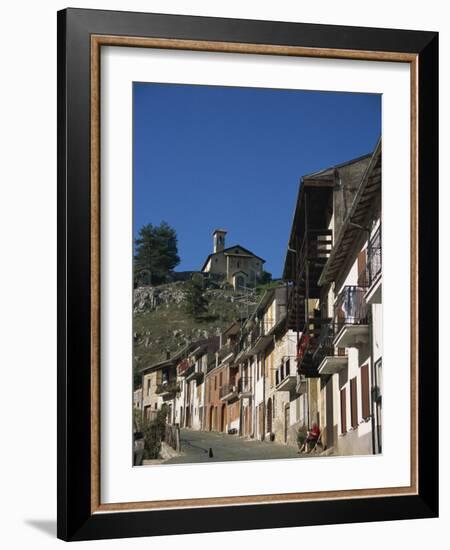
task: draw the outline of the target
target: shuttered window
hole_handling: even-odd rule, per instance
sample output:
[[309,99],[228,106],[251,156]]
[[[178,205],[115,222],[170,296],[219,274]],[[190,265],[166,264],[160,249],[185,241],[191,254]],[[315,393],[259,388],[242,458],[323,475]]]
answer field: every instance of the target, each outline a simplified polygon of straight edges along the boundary
[[369,378],[369,372],[368,365],[363,365],[360,370],[361,376],[361,387],[362,409],[362,416],[366,421],[370,416],[370,401]]
[[360,251],[358,255],[357,263],[358,271],[358,285],[363,287],[367,286],[367,250],[365,249]]
[[347,431],[346,410],[347,409],[346,402],[346,388],[342,388],[340,392],[341,415],[341,431],[344,435]]
[[351,424],[352,428],[356,429],[358,425],[357,406],[357,381],[356,376],[350,380],[350,388],[351,396],[350,394],[351,406]]

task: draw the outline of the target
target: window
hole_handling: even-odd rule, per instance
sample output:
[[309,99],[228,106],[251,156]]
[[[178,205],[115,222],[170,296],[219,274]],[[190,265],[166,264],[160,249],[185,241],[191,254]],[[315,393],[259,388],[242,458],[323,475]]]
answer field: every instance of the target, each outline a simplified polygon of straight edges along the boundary
[[360,370],[361,376],[361,388],[362,410],[362,416],[364,420],[370,419],[370,401],[369,378],[369,369],[368,365],[363,365]]
[[217,376],[215,376],[214,379],[214,390],[217,390]]
[[350,388],[351,396],[350,394],[351,402],[351,425],[353,429],[356,429],[358,425],[357,392],[357,381],[356,376],[350,380]]
[[219,387],[222,387],[222,379],[223,381],[222,376],[222,371],[219,376]]
[[156,402],[154,405],[154,409],[157,410],[157,406],[158,406]]
[[147,382],[147,396],[150,396],[151,390],[151,379],[148,379]]
[[341,419],[341,433],[343,434],[347,433],[347,429],[346,410],[346,388],[342,388],[340,392],[340,397]]

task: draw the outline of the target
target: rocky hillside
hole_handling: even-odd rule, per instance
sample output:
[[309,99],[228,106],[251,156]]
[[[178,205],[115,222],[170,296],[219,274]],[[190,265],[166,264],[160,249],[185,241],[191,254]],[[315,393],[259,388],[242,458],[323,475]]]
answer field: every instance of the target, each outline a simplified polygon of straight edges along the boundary
[[171,354],[193,340],[205,338],[217,334],[225,328],[235,319],[246,316],[252,312],[256,304],[257,298],[256,294],[243,294],[228,288],[219,288],[215,285],[205,289],[204,296],[208,299],[209,305],[208,312],[200,319],[195,319],[185,312],[185,295],[187,283],[182,281],[158,286],[144,286],[134,289],[134,367],[135,373],[143,367],[165,359],[167,351]]

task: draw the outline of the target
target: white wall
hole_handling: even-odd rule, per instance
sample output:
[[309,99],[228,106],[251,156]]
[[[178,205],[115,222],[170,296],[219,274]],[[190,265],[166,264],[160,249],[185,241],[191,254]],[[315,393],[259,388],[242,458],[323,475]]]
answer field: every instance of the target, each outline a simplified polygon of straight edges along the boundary
[[[56,509],[56,134],[56,11],[71,3],[54,0],[38,3],[25,0],[19,3],[8,2],[3,5],[1,113],[2,129],[0,135],[1,165],[0,234],[2,238],[2,262],[0,293],[2,316],[2,343],[0,355],[3,376],[0,388],[0,411],[2,420],[1,487],[2,546],[9,549],[32,547],[37,550],[62,547],[62,543],[54,538]],[[379,0],[373,10],[367,3],[354,0],[343,2],[327,0],[317,3],[260,0],[256,2],[236,0],[210,2],[206,0],[90,1],[77,0],[74,4],[79,7],[149,11],[336,24],[441,30],[441,97],[450,97],[450,29],[444,2],[411,0],[408,4]],[[304,528],[155,538],[151,543],[154,550],[207,547],[223,548],[256,547],[262,549],[295,545],[316,546],[318,540],[332,540],[334,550],[360,548],[362,541],[366,550],[400,546],[409,550],[419,550],[447,535],[450,516],[448,491],[442,498],[441,520],[429,520]],[[148,548],[149,540],[137,539],[82,544],[84,548]],[[441,152],[449,151],[449,102],[443,100],[441,107]],[[442,342],[448,330],[449,296],[441,296]],[[441,443],[441,463],[445,464],[450,453],[449,439],[443,437]],[[450,187],[442,185],[441,206],[450,203]],[[442,233],[450,235],[450,218],[441,214]],[[449,399],[441,399],[442,418],[450,417]],[[448,467],[441,470],[442,487],[449,488],[450,480]],[[449,369],[441,371],[441,388],[448,387],[450,379]],[[448,259],[442,256],[442,281],[448,273]],[[441,239],[442,254],[447,247],[446,239]],[[449,179],[443,173],[442,181]]]

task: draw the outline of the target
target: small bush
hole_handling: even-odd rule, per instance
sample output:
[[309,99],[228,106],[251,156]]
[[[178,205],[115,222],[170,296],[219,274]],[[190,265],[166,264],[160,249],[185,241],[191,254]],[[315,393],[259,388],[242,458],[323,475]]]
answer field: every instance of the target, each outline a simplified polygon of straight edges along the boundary
[[307,430],[305,426],[303,425],[304,426],[300,426],[297,433],[297,442],[299,446],[302,446],[307,437]]
[[164,439],[165,433],[165,428],[167,413],[167,406],[163,405],[161,409],[157,413],[156,418],[150,421],[145,421],[143,426],[144,440],[144,459],[158,459],[161,448],[161,443]]

